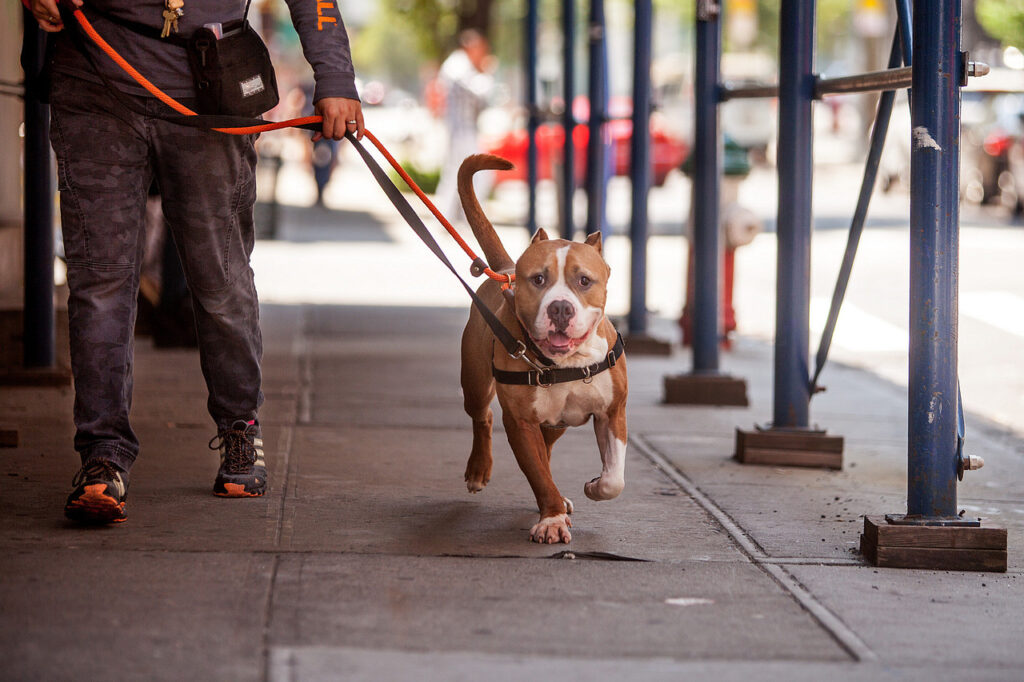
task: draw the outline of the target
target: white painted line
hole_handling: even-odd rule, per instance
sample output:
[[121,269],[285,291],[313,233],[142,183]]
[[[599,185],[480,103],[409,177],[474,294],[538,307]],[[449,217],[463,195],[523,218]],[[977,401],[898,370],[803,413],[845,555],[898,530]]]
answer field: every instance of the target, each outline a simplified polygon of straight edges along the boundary
[[858,661],[878,661],[877,654],[848,626],[835,614],[824,605],[781,565],[769,563],[767,553],[731,517],[704,493],[686,476],[643,437],[631,435],[627,438],[634,452],[638,452],[650,461],[717,521],[721,524],[734,541],[749,557],[754,563],[771,576],[799,602],[835,639],[844,648]]
[[[833,346],[856,352],[878,352],[907,351],[909,344],[909,336],[907,330],[869,313],[846,301],[842,305],[833,338]],[[812,333],[819,339],[827,319],[830,303],[830,299],[820,298],[813,298],[810,303],[810,322]]]
[[959,311],[961,316],[969,317],[1014,335],[1024,338],[1024,298],[1005,291],[983,291],[979,292],[961,292],[959,300]]
[[714,600],[705,598],[683,597],[678,598],[669,598],[665,600],[665,603],[669,605],[681,606],[710,605],[715,603]]

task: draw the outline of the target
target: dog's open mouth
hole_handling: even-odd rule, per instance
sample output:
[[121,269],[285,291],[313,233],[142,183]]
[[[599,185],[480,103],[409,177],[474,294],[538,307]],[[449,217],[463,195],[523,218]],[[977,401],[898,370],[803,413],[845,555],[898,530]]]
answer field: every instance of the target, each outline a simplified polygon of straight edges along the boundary
[[586,339],[586,335],[579,338],[573,338],[563,332],[554,331],[550,331],[545,339],[539,340],[535,340],[537,344],[546,354],[563,355],[572,351],[582,343]]

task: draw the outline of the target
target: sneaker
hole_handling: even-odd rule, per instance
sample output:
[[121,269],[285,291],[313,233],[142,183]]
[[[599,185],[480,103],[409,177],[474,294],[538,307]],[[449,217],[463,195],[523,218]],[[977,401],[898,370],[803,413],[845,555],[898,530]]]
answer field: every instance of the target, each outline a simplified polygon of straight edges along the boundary
[[125,504],[128,481],[127,473],[109,461],[97,458],[86,462],[76,475],[73,481],[74,489],[68,497],[65,507],[65,517],[78,522],[92,524],[120,523],[126,520]]
[[236,420],[232,427],[217,434],[210,442],[209,448],[220,452],[220,464],[213,491],[215,495],[225,497],[247,497],[262,496],[266,491],[267,474],[259,426],[253,421]]

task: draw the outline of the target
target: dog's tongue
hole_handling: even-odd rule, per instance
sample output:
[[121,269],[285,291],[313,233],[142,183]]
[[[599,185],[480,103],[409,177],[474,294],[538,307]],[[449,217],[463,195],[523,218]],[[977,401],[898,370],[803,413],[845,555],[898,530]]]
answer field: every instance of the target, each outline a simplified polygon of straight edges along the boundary
[[551,331],[547,337],[547,342],[552,348],[559,349],[567,348],[570,343],[570,338],[566,333],[555,331]]

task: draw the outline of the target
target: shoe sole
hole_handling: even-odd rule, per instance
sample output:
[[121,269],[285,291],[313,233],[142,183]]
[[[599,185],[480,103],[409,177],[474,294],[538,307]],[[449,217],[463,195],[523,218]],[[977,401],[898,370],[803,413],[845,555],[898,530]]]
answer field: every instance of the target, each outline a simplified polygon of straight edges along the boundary
[[252,491],[246,490],[245,486],[241,484],[224,483],[224,491],[214,490],[214,495],[220,497],[232,498],[259,497],[265,495],[265,489],[257,491]]
[[65,516],[70,519],[81,523],[98,524],[120,523],[126,521],[125,505],[124,501],[119,502],[114,498],[101,491],[107,487],[104,485],[85,486],[85,492],[76,499],[68,503],[65,508]]

